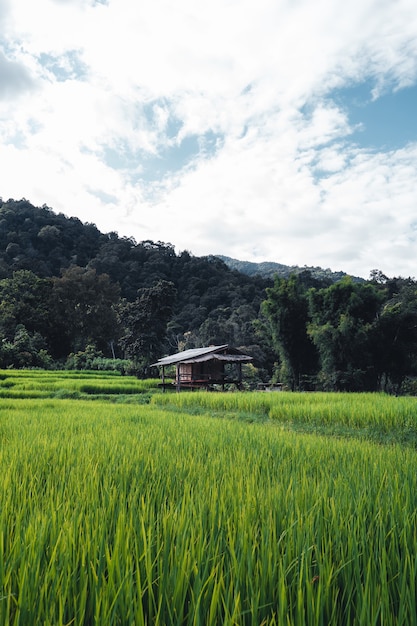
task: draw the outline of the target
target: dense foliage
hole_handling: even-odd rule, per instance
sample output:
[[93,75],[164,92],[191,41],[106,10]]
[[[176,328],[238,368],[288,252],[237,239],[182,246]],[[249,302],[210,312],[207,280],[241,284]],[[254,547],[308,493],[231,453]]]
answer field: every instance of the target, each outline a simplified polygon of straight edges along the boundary
[[270,332],[279,360],[277,375],[293,389],[318,389],[344,391],[372,391],[381,390],[399,392],[406,378],[417,374],[417,282],[412,279],[389,279],[376,272],[369,282],[357,283],[347,277],[327,287],[318,288],[304,285],[302,277],[293,275],[288,280],[276,278],[274,288],[267,288],[267,298],[263,304],[263,310],[268,320]]
[[360,391],[381,389],[399,392],[417,372],[417,282],[410,278],[388,278],[375,270],[366,282],[318,268],[300,269],[289,275],[275,277],[275,282],[256,274],[250,276],[230,267],[217,256],[195,257],[187,251],[176,253],[173,244],[120,237],[114,232],[102,234],[95,225],[54,213],[48,206],[37,208],[24,200],[0,202],[0,367],[86,367],[101,360],[111,360],[120,371],[149,376],[149,366],[162,355],[189,348],[217,344],[231,344],[255,357],[252,381],[278,379],[292,389],[312,389]]
[[217,257],[195,257],[185,250],[177,254],[171,244],[120,237],[114,232],[103,234],[92,224],[83,224],[80,220],[55,213],[47,206],[37,208],[24,200],[0,202],[0,367],[52,367],[92,362],[96,358],[129,359],[137,374],[148,374],[150,364],[164,354],[203,345],[229,343],[254,354],[267,375],[273,364],[273,355],[254,321],[258,318],[266,287],[273,283],[260,277],[249,277],[230,269]]

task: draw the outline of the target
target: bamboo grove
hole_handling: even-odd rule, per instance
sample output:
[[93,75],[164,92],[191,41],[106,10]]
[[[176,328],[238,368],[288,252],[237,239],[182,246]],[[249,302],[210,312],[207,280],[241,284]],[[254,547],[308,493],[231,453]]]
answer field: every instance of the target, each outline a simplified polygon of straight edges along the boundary
[[[412,379],[417,372],[417,283],[412,279],[389,279],[376,271],[371,281],[360,283],[346,277],[327,287],[308,287],[309,278],[294,275],[287,279],[276,278],[274,287],[267,289],[267,297],[262,306],[266,319],[266,324],[278,357],[276,375],[287,383],[290,389],[316,389],[340,391],[369,391],[388,390],[399,393],[407,378]],[[414,392],[411,380],[408,391]]]

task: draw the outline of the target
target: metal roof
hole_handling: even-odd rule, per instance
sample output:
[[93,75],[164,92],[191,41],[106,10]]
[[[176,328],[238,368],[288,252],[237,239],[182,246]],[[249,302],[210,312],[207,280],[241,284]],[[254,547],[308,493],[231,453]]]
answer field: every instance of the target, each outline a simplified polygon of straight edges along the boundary
[[167,356],[160,359],[155,363],[151,365],[155,366],[166,365],[173,364],[198,358],[211,353],[215,353],[219,351],[227,349],[229,347],[228,344],[217,346],[213,346],[202,348],[198,348],[186,350],[173,355]]
[[235,354],[231,353],[223,354],[212,353],[210,354],[202,355],[197,357],[191,358],[180,362],[189,363],[199,363],[209,361],[211,360],[216,361],[222,361],[227,363],[238,362],[249,362],[253,360],[253,358],[247,355],[241,354]]

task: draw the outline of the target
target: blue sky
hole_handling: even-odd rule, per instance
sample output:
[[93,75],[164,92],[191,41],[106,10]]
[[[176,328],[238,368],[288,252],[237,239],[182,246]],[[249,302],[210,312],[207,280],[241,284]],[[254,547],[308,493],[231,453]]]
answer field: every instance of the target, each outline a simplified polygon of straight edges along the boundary
[[334,99],[346,112],[353,127],[357,129],[350,138],[365,148],[377,150],[387,150],[398,149],[410,142],[417,142],[417,85],[402,88],[395,91],[391,89],[384,92],[378,97],[374,97],[372,92],[374,87],[370,80],[353,87],[347,87],[330,94]]
[[328,267],[366,277],[376,267],[388,275],[417,276],[417,10],[414,0],[315,0],[211,0],[155,0],[151,3],[123,0],[0,0],[0,196],[28,200],[95,224],[104,232],[173,243],[177,251],[187,249],[196,255],[223,254],[244,260]]

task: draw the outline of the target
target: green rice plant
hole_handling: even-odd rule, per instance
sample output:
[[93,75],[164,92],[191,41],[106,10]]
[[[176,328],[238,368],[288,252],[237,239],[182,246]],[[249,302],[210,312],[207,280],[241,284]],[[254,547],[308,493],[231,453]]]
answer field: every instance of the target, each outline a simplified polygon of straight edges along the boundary
[[151,379],[140,380],[133,377],[126,378],[126,379],[114,381],[115,380],[103,381],[99,380],[92,382],[84,382],[77,387],[81,392],[89,394],[105,393],[106,394],[135,394],[147,392],[151,389],[158,389],[159,380]]
[[104,372],[74,372],[70,371],[56,372],[37,370],[7,370],[3,370],[0,382],[0,397],[37,397],[80,398],[87,395],[105,397],[116,395],[143,394],[159,390],[159,379],[140,380],[133,376],[121,376],[119,372],[114,373]]
[[0,400],[0,623],[6,625],[185,625],[363,625],[376,624],[409,626],[417,623],[416,599],[417,565],[417,456],[410,448],[300,434],[276,428],[274,420],[250,424],[236,420],[212,420],[211,409],[197,417],[181,411],[171,412],[156,404],[141,406],[65,400],[6,400]]
[[221,416],[272,421],[286,428],[346,436],[362,436],[380,441],[407,443],[417,448],[417,419],[416,400],[412,397],[395,397],[384,394],[324,393],[302,393],[280,392],[273,393],[257,392],[216,393],[198,392],[182,392],[178,394],[157,394],[151,399],[154,404],[192,413],[207,412],[216,417]]
[[22,399],[27,398],[43,398],[50,397],[50,392],[44,390],[28,389],[18,389],[13,388],[5,390],[0,389],[0,398],[18,398]]

